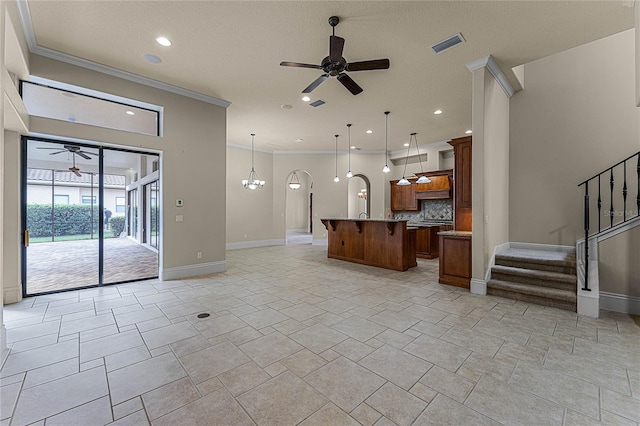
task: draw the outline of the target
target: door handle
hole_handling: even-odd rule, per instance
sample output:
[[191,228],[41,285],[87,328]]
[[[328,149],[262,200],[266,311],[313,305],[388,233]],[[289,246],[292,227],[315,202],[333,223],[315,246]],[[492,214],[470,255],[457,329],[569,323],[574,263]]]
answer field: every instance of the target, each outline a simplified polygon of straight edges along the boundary
[[28,247],[29,245],[29,232],[30,231],[26,230],[24,232],[24,241],[25,247]]

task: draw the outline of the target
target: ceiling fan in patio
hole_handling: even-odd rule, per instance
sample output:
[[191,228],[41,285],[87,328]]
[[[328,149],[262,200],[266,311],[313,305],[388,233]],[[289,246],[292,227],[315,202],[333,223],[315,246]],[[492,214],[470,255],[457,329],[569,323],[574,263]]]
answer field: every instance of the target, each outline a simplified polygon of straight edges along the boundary
[[63,149],[58,148],[42,147],[37,147],[37,149],[56,150],[48,155],[54,155],[59,154],[65,152],[71,153],[73,162],[72,166],[68,169],[77,176],[81,178],[80,168],[76,167],[75,156],[78,155],[88,160],[92,160],[89,154],[96,156],[99,154],[91,152],[83,151],[81,147],[73,145],[63,145]]
[[389,69],[390,63],[389,59],[382,59],[368,60],[356,62],[348,62],[342,56],[345,39],[335,35],[335,28],[338,24],[340,20],[337,16],[333,16],[328,19],[329,24],[333,29],[333,35],[330,36],[329,51],[329,55],[324,58],[319,65],[285,61],[280,63],[281,66],[308,68],[320,70],[324,73],[301,92],[304,93],[310,93],[323,82],[331,76],[336,77],[339,82],[349,91],[354,95],[360,94],[363,90],[346,72]]

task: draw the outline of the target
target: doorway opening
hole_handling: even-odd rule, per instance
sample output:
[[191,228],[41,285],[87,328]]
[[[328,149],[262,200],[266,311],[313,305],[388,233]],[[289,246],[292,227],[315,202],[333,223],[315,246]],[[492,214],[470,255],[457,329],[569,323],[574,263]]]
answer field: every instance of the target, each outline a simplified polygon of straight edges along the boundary
[[[312,244],[313,238],[313,181],[312,177],[307,171],[298,169],[291,172],[286,176],[285,195],[285,213],[286,245]],[[300,183],[298,189],[292,189],[298,185],[293,186],[289,185],[292,180]]]
[[[22,274],[23,296],[28,296],[158,277],[159,261],[158,183],[159,171],[152,166],[160,157],[156,154],[36,138],[22,137],[22,229],[24,237],[22,251]],[[145,216],[139,216],[141,211],[147,212]]]
[[357,218],[371,218],[371,193],[370,182],[367,176],[360,174],[356,174],[348,181],[348,217],[352,219]]

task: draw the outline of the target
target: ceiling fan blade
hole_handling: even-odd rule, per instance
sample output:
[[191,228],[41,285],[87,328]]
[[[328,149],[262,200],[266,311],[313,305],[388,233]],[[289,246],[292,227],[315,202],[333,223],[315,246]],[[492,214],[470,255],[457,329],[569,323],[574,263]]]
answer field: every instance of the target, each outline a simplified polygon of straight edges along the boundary
[[322,66],[318,65],[309,64],[294,62],[293,62],[284,61],[280,63],[280,66],[297,67],[307,68],[318,69],[322,69]]
[[90,157],[85,153],[82,151],[77,151],[74,153],[88,160],[91,160],[91,157]]
[[49,155],[53,155],[65,152],[69,152],[66,150],[58,150],[60,151],[50,153]]
[[363,90],[353,79],[346,74],[344,73],[340,73],[337,77],[337,78],[343,85],[345,87],[354,95],[356,95],[362,92]]
[[315,80],[308,86],[301,92],[303,93],[310,93],[323,82],[329,77],[329,74],[323,74]]
[[375,60],[371,60],[349,63],[346,66],[345,71],[360,71],[369,70],[388,69],[390,65],[389,59],[379,59]]
[[332,62],[340,62],[342,58],[343,49],[344,47],[345,39],[337,36],[332,35],[330,38],[330,53],[329,57]]
[[53,150],[59,150],[62,148],[46,147],[36,147],[36,149],[40,149]]

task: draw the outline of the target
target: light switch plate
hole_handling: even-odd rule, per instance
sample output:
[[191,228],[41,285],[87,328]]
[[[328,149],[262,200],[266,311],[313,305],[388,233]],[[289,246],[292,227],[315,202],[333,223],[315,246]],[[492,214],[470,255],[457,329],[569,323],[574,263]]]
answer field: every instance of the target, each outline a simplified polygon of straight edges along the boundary
[[183,222],[184,220],[184,216],[182,215],[176,215],[175,220],[177,222]]

